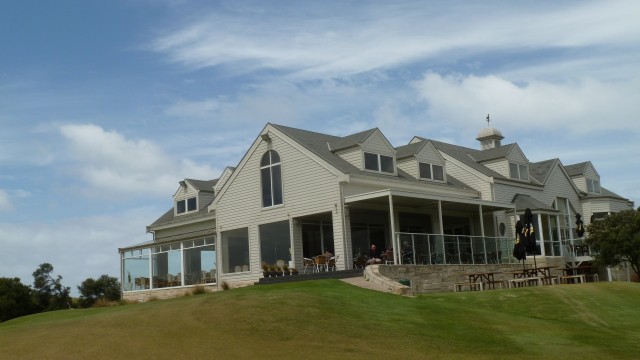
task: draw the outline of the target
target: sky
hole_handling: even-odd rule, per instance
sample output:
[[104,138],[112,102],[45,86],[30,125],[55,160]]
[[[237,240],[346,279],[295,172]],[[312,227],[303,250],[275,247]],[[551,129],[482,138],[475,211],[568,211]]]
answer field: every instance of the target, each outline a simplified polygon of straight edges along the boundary
[[19,277],[24,284],[33,284],[32,271],[47,261],[74,295],[83,280],[106,274],[119,277],[118,249],[153,239],[145,228],[173,206],[172,196],[183,178],[216,179],[227,166],[236,166],[267,122],[341,136],[378,127],[394,146],[406,145],[415,135],[477,149],[476,137],[490,113],[491,125],[504,133],[503,145],[517,142],[532,163],[558,157],[565,166],[590,160],[601,177],[602,186],[640,205],[640,2],[634,1],[271,1],[200,1],[182,0],[45,1],[3,1],[0,7],[0,277]]

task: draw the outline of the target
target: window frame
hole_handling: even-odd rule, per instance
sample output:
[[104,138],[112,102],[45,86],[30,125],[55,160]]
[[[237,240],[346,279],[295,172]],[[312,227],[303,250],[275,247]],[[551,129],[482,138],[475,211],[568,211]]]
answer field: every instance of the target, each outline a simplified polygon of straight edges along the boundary
[[[442,165],[424,162],[418,162],[418,175],[419,179],[423,180],[427,180],[437,182],[445,182],[445,173],[444,166]],[[423,177],[422,169],[422,165],[424,165],[428,166],[429,173],[429,177]],[[441,171],[442,177],[441,179],[437,179],[435,170],[438,167]]]
[[586,179],[587,191],[587,192],[592,193],[599,194],[601,193],[601,189],[599,181],[600,180],[588,178]]
[[[282,171],[282,163],[279,154],[274,150],[267,150],[262,156],[260,162],[261,201],[262,208],[271,208],[283,205],[284,201],[284,197]],[[268,174],[268,184],[265,182],[266,178]],[[268,155],[268,162],[265,162],[265,160]],[[268,185],[268,194],[265,190]],[[273,154],[277,157],[274,159]],[[274,174],[276,179],[274,180]],[[264,196],[268,195],[268,198]]]
[[[509,162],[509,175],[511,179],[522,181],[529,181],[529,177],[528,164],[524,164],[513,162]],[[514,176],[514,168],[517,172],[517,173],[515,177]],[[527,177],[523,177],[524,174]]]
[[[174,207],[176,215],[182,215],[198,211],[198,199],[197,195],[192,197],[176,200]],[[193,209],[192,207],[193,204]]]
[[[364,171],[373,172],[381,174],[388,174],[395,175],[396,171],[396,166],[395,157],[371,152],[363,151],[363,167]],[[376,168],[374,169],[367,167],[367,162],[368,164],[367,158],[369,154],[369,160],[371,160],[371,155],[375,155]],[[383,170],[383,158],[391,160],[389,165],[389,163],[385,164],[391,166],[391,172]]]

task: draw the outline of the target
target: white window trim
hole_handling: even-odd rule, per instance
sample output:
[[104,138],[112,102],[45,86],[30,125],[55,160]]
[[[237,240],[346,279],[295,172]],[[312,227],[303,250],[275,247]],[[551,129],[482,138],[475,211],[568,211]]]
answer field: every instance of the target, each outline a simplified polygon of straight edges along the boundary
[[[600,183],[598,179],[594,179],[588,178],[586,179],[587,191],[587,192],[591,193],[600,194],[601,192],[601,188]],[[589,184],[591,181],[591,190]],[[597,189],[596,191],[596,187],[597,185]]]
[[[513,180],[515,180],[527,182],[529,181],[529,173],[528,164],[525,164],[513,162],[508,162],[509,166],[509,178]],[[512,164],[516,165],[518,174],[518,177],[512,177],[511,170],[511,166]],[[527,174],[527,178],[525,179],[522,178],[521,167],[525,167]]]
[[[272,204],[268,206],[264,206],[264,200],[262,197],[263,184],[262,183],[262,174],[260,173],[260,189],[261,193],[260,200],[261,209],[271,209],[284,206],[284,189],[283,168],[281,159],[276,163],[271,163],[267,165],[260,166],[260,172],[264,169],[270,168],[269,174],[270,178],[271,189],[271,199]],[[274,188],[273,173],[272,168],[279,165],[280,169],[280,179],[282,192],[281,196],[282,198],[282,202],[278,204],[273,204],[274,200]],[[274,150],[267,150],[270,151],[275,151],[279,158],[281,156]]]
[[[426,180],[436,182],[444,183],[446,180],[446,175],[445,166],[443,165],[424,162],[419,161],[418,164],[418,176],[420,180]],[[421,177],[420,168],[420,164],[424,164],[429,166],[430,170],[431,178]],[[443,178],[444,179],[440,180],[434,179],[434,166],[438,166],[442,168]]]
[[[396,165],[396,160],[394,156],[392,156],[376,153],[366,151],[362,151],[362,167],[364,171],[378,174],[393,175],[397,174]],[[366,159],[365,161],[366,154],[377,155],[377,170],[374,170],[366,168]],[[387,157],[392,159],[393,172],[388,172],[380,170],[382,169],[381,159],[382,156]]]
[[[183,215],[197,212],[199,208],[199,197],[197,196],[191,196],[193,197],[183,198],[175,201],[174,206],[174,215],[177,216],[181,216]],[[193,198],[197,199],[196,200],[196,205],[194,210],[188,210],[188,200]],[[184,201],[185,205],[185,211],[180,213],[178,211],[178,205],[177,207],[178,202],[182,202],[180,201]]]

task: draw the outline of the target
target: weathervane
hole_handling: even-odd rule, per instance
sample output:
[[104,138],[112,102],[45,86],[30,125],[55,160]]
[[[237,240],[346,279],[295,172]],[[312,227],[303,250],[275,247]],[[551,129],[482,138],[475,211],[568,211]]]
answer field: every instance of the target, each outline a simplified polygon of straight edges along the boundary
[[486,119],[488,128],[490,125],[489,126],[490,120],[491,122],[490,116],[488,113]]

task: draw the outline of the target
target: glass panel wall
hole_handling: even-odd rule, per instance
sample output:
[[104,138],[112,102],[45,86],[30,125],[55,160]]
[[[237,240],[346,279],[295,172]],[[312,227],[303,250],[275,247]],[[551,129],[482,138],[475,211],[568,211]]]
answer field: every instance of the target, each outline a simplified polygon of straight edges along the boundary
[[181,254],[180,243],[172,243],[174,244],[169,244],[151,247],[152,258],[152,288],[161,288],[181,285],[180,281],[182,272],[181,267]]
[[291,249],[290,234],[289,221],[281,221],[279,222],[264,224],[259,226],[260,245],[261,253],[261,263],[274,264],[279,260],[283,260],[286,265],[291,260],[290,247]]
[[249,250],[249,243],[248,228],[243,228],[239,229],[227,231],[221,233],[221,241],[222,261],[224,265],[222,269],[224,273],[228,273],[245,272],[250,271]]
[[212,283],[216,283],[217,273],[216,252],[214,238],[206,238],[204,239],[187,241],[183,242],[184,279],[185,285],[191,285]]
[[122,285],[124,291],[131,291],[161,288],[215,283],[217,276],[217,261],[215,243],[215,237],[214,237],[157,245],[135,250],[121,252],[123,274]]
[[122,281],[124,291],[128,291],[149,289],[150,284],[149,269],[149,255],[150,249],[144,249],[122,252],[123,270],[124,278]]

